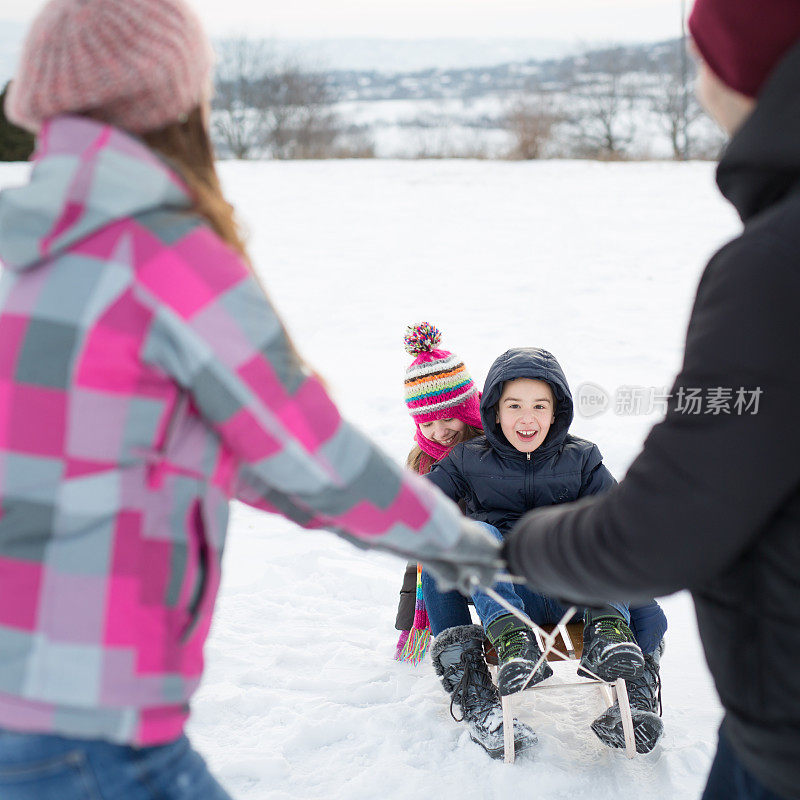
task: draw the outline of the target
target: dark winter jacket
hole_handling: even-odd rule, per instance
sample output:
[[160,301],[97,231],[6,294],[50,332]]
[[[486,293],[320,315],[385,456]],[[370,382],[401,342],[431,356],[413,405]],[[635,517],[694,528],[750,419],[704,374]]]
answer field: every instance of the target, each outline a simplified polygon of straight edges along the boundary
[[[465,500],[467,517],[494,525],[504,534],[528,511],[534,508],[559,504],[606,491],[614,485],[614,479],[603,463],[599,449],[593,443],[568,434],[573,417],[573,401],[564,373],[555,358],[546,351],[534,348],[519,348],[507,351],[495,361],[489,372],[481,400],[481,415],[485,435],[455,446],[445,458],[433,466],[428,478],[453,500]],[[521,453],[509,443],[496,420],[496,406],[502,393],[504,383],[515,378],[526,378],[547,381],[554,393],[556,404],[556,417],[543,444],[530,454]]]
[[[718,169],[717,182],[724,195],[735,205],[744,223],[743,233],[713,256],[701,280],[687,335],[685,356],[665,421],[655,426],[623,482],[609,494],[570,507],[534,512],[517,527],[505,546],[510,571],[525,575],[536,589],[586,602],[669,593],[687,587],[692,591],[706,657],[726,712],[724,730],[738,757],[763,784],[786,798],[800,798],[800,429],[800,153],[800,46],[796,47],[773,74],[760,96],[756,109],[730,143]],[[758,413],[729,404],[728,413],[682,413],[679,402],[687,389],[700,389],[705,396],[720,389],[760,391]]]

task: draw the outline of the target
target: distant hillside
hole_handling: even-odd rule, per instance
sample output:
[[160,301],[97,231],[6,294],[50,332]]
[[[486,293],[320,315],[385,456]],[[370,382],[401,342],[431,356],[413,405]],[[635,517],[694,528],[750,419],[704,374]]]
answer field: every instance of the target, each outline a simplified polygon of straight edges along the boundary
[[462,38],[402,39],[375,39],[353,38],[324,40],[274,40],[274,46],[279,55],[296,55],[301,61],[333,70],[352,71],[375,71],[383,73],[404,73],[432,69],[465,69],[513,62],[559,58],[576,52],[577,48],[564,41],[534,38],[492,39]]
[[570,88],[577,81],[608,73],[612,67],[616,73],[642,73],[656,76],[672,72],[677,68],[676,59],[681,44],[676,40],[655,43],[623,46],[580,53],[564,53],[539,57],[455,67],[433,67],[396,74],[389,74],[383,70],[329,70],[329,81],[344,99],[358,101],[458,98],[467,99],[491,94],[529,90],[533,86],[554,91]]
[[[595,158],[614,160],[626,158],[696,158],[716,155],[721,140],[714,126],[703,118],[691,89],[695,67],[678,38],[656,43],[608,47],[593,51],[472,66],[436,67],[400,72],[374,68],[365,70],[324,68],[308,59],[285,62],[269,43],[258,53],[246,50],[260,45],[229,40],[230,54],[221,58],[214,114],[217,151],[222,157],[324,158],[341,157]],[[243,76],[237,64],[251,64],[249,76]]]
[[[575,52],[576,48],[565,41],[521,38],[507,39],[420,39],[412,40],[345,38],[324,40],[278,39],[272,41],[271,45],[280,57],[292,57],[315,68],[348,71],[378,71],[384,73],[404,73],[433,68],[458,69],[534,59],[539,60],[560,57]],[[0,79],[3,83],[12,76],[26,29],[25,24],[0,20]]]

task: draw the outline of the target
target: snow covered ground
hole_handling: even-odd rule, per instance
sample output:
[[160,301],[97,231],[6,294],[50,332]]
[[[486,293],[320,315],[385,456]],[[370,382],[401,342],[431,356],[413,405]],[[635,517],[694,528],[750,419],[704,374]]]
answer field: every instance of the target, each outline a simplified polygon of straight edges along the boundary
[[[680,363],[684,330],[699,273],[708,255],[739,228],[734,214],[716,194],[709,164],[534,162],[226,162],[221,169],[225,186],[251,232],[252,255],[258,270],[305,356],[322,373],[344,412],[401,461],[409,448],[412,428],[402,400],[404,325],[426,319],[444,330],[444,346],[462,355],[481,383],[493,358],[511,346],[542,345],[557,354],[573,387],[592,381],[613,396],[620,386],[668,387]],[[302,532],[283,521],[236,505],[225,560],[225,577],[207,653],[207,675],[195,701],[189,733],[231,793],[242,800],[326,799],[363,800],[427,797],[448,800],[591,798],[595,800],[691,800],[699,795],[715,747],[720,708],[703,659],[690,600],[682,594],[663,601],[671,624],[663,665],[665,736],[653,754],[632,761],[601,746],[587,726],[601,708],[593,690],[537,692],[520,715],[536,729],[540,743],[532,758],[508,766],[489,760],[455,722],[428,660],[418,667],[393,662],[396,632],[392,629],[403,563],[387,556],[365,554],[327,534]],[[576,420],[573,431],[598,443],[611,470],[621,478],[656,416],[615,414],[613,406],[606,414]],[[0,166],[0,187],[23,180],[24,165]]]

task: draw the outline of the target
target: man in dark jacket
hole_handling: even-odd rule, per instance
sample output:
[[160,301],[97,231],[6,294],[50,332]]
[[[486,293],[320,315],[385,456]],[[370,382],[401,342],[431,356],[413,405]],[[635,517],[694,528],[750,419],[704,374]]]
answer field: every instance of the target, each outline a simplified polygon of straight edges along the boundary
[[[800,2],[796,0],[697,0],[689,25],[701,61],[698,94],[705,107],[733,136],[718,168],[717,183],[745,222],[742,234],[715,254],[702,277],[688,331],[683,367],[675,383],[665,421],[654,427],[623,482],[608,494],[570,506],[530,513],[506,541],[505,553],[511,573],[524,575],[535,590],[584,602],[672,593],[687,586],[692,592],[706,656],[726,713],[704,799],[800,798],[800,428],[795,419],[800,401],[800,313]],[[690,397],[705,398],[705,408],[685,402]]]

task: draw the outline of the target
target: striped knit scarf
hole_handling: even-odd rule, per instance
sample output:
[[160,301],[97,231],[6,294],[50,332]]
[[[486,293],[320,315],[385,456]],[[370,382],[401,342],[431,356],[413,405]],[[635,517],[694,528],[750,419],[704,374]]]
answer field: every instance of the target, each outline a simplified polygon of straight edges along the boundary
[[426,654],[430,643],[431,633],[429,621],[423,598],[421,577],[422,567],[418,563],[417,572],[415,610],[413,625],[411,631],[402,631],[397,644],[395,659],[399,661],[407,661],[416,665],[420,663]]

